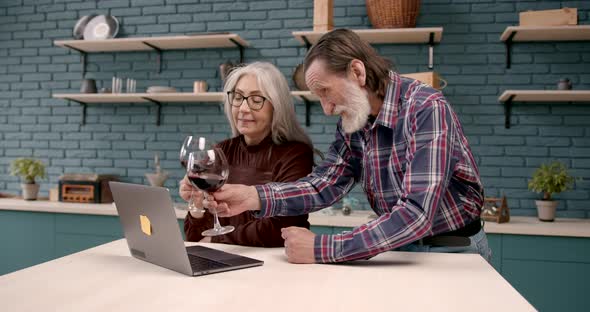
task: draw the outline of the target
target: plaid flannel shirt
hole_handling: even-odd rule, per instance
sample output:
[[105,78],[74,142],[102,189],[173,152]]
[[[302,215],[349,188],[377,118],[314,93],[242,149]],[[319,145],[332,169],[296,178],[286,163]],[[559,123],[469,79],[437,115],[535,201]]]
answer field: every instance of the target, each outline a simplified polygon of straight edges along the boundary
[[310,175],[293,183],[272,183],[256,187],[261,201],[259,216],[294,215],[316,211],[334,204],[350,191],[357,181],[361,183],[371,207],[379,218],[340,234],[316,236],[314,251],[316,262],[338,262],[366,258],[413,242],[421,238],[451,231],[462,227],[479,217],[484,197],[478,169],[458,119],[442,93],[416,80],[402,77],[390,71],[390,79],[382,107],[374,122],[369,121],[363,129],[348,135],[344,132],[339,121],[335,138],[324,160]]

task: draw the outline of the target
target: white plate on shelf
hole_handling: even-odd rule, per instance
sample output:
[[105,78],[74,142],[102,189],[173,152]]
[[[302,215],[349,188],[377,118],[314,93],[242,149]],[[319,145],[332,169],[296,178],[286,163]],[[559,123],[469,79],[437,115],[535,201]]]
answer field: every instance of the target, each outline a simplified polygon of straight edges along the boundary
[[173,87],[159,86],[151,86],[147,88],[146,92],[149,93],[173,93],[177,92],[177,89]]
[[74,39],[83,39],[84,35],[84,32],[85,28],[91,19],[92,19],[97,15],[95,14],[89,14],[91,15],[82,16],[77,22],[74,27],[73,31],[73,35]]
[[96,40],[109,39],[114,38],[117,34],[119,30],[119,23],[117,19],[113,16],[109,15],[98,15],[91,19],[88,23],[84,29],[84,40]]

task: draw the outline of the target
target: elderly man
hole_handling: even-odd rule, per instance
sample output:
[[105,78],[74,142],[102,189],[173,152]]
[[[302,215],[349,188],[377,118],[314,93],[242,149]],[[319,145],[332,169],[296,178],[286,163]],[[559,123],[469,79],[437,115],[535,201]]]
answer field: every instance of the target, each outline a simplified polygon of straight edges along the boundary
[[391,69],[391,64],[352,31],[341,29],[326,33],[310,50],[305,59],[305,72],[306,82],[312,92],[319,96],[325,115],[340,115],[335,138],[325,160],[309,175],[293,183],[271,183],[257,186],[227,185],[209,197],[207,206],[218,211],[221,216],[232,216],[247,210],[256,210],[259,217],[310,213],[332,205],[348,193],[356,183],[361,183],[366,193],[368,201],[378,218],[346,232],[332,235],[316,235],[307,229],[291,227],[282,230],[288,261],[295,263],[326,263],[365,259],[389,250],[478,253],[489,261],[490,251],[479,217],[484,198],[483,189],[476,164],[457,117],[441,92],[415,80],[401,77]]

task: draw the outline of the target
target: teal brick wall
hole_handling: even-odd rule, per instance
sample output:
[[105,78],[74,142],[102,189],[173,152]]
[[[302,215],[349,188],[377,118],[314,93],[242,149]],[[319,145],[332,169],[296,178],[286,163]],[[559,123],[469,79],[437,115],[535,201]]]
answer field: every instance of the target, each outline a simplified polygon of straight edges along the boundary
[[[71,38],[72,29],[79,17],[89,14],[112,14],[121,21],[120,37],[180,34],[211,31],[237,32],[253,46],[245,50],[245,61],[264,60],[274,62],[288,78],[307,52],[291,35],[291,31],[312,29],[313,1],[128,0],[98,1],[66,0],[0,0],[0,191],[19,193],[19,180],[8,175],[8,165],[13,158],[24,156],[41,158],[48,166],[49,179],[42,181],[41,193],[45,196],[63,172],[91,172],[119,174],[125,182],[146,183],[144,173],[153,169],[153,153],[160,153],[163,168],[172,174],[166,185],[176,194],[177,181],[184,175],[177,161],[178,149],[184,136],[191,133],[219,140],[229,137],[229,129],[217,103],[185,104],[164,104],[162,111],[162,126],[156,126],[155,106],[121,104],[92,105],[88,107],[86,125],[81,126],[81,106],[52,98],[51,93],[76,92],[80,89],[81,69],[79,53],[54,46],[53,40]],[[575,89],[590,89],[590,42],[514,44],[512,69],[505,69],[504,45],[498,38],[507,25],[518,25],[518,11],[578,7],[580,24],[589,24],[590,1],[423,0],[417,26],[444,26],[443,40],[435,49],[435,69],[450,83],[444,92],[461,118],[481,171],[488,196],[506,195],[514,215],[533,215],[535,195],[527,190],[526,183],[534,168],[543,162],[558,159],[565,162],[575,175],[586,179],[577,182],[575,190],[557,196],[560,201],[558,217],[590,218],[589,192],[590,186],[590,107],[582,104],[521,104],[513,107],[512,128],[504,129],[503,108],[496,99],[506,89],[553,89],[559,78],[568,77],[573,81]],[[221,88],[217,65],[227,60],[237,61],[239,54],[238,49],[203,49],[163,53],[163,71],[157,74],[154,53],[109,53],[89,54],[87,78],[97,79],[99,87],[109,86],[112,75],[135,78],[139,92],[151,85],[171,85],[184,92],[191,92],[193,80],[206,80],[213,91]],[[378,45],[377,49],[395,62],[400,72],[426,71],[427,47],[420,45]],[[335,1],[334,15],[336,27],[370,28],[363,0]],[[306,128],[319,150],[326,151],[334,133],[336,118],[324,116],[318,104],[312,106],[311,126]],[[298,103],[297,110],[300,121],[304,121],[304,106]],[[362,193],[356,188],[353,195],[363,199]]]

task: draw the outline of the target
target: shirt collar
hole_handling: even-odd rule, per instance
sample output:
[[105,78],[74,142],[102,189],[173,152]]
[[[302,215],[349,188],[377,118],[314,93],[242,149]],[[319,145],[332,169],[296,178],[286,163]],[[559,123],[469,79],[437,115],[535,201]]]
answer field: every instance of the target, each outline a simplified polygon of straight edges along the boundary
[[393,128],[397,119],[398,115],[399,103],[402,86],[402,81],[400,75],[393,71],[389,71],[389,79],[383,103],[375,122],[371,128],[374,128],[376,124],[379,124],[389,128]]

